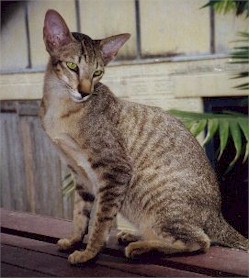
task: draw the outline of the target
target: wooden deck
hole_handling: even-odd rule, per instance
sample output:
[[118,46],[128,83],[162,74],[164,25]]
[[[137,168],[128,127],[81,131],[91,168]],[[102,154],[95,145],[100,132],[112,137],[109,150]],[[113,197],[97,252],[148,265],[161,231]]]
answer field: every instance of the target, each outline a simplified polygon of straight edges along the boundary
[[68,253],[59,252],[55,243],[60,238],[65,237],[69,234],[71,227],[70,221],[35,215],[24,213],[9,211],[1,208],[1,277],[248,277],[248,253],[241,251],[219,247],[212,247],[207,254],[202,254],[165,257],[153,257],[134,261],[126,259],[123,254],[123,247],[117,245],[113,232],[106,247],[92,263],[76,266],[71,266],[67,261]]

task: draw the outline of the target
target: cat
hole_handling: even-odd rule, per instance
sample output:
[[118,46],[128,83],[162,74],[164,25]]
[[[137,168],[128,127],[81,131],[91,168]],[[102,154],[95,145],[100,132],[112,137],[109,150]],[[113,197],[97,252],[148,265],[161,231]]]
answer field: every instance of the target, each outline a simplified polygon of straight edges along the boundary
[[50,56],[44,80],[44,93],[39,112],[43,128],[74,174],[76,180],[75,203],[72,234],[69,239],[62,239],[58,241],[59,248],[63,250],[69,249],[82,240],[87,231],[92,207],[96,203],[96,210],[93,216],[93,223],[85,251],[74,251],[68,258],[71,264],[83,263],[94,258],[106,242],[115,217],[119,212],[137,228],[138,233],[121,232],[117,235],[119,242],[127,243],[125,250],[126,257],[133,258],[154,250],[168,254],[199,251],[206,252],[212,243],[247,250],[248,241],[228,224],[224,219],[221,212],[221,199],[216,177],[201,146],[180,121],[161,109],[130,102],[117,98],[108,87],[100,82],[107,64],[114,59],[118,51],[129,38],[131,34],[122,34],[99,40],[93,40],[86,35],[79,33],[71,33],[64,20],[56,10],[48,10],[45,16],[43,33],[46,48]]

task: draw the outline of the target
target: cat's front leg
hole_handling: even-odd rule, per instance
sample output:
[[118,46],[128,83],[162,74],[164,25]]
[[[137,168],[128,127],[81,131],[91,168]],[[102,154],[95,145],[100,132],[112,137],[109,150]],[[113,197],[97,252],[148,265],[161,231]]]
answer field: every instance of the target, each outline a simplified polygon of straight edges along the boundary
[[98,253],[101,249],[108,238],[110,230],[112,227],[114,219],[119,211],[124,200],[127,187],[128,186],[132,176],[130,167],[124,166],[124,168],[115,168],[115,171],[111,171],[108,173],[104,172],[102,176],[104,182],[100,188],[97,197],[97,206],[96,213],[94,217],[94,221],[90,236],[86,249],[83,251],[76,251],[69,256],[69,262],[72,264],[82,263],[90,260],[94,258]]
[[87,245],[86,249],[83,251],[76,251],[69,256],[69,262],[72,264],[83,263],[88,261],[95,257],[101,249],[107,240],[110,230],[112,227],[115,218],[118,212],[118,208],[120,207],[120,201],[112,205],[104,205],[101,197],[99,201],[98,200],[97,212],[94,218],[94,222],[92,230]]
[[73,247],[78,243],[82,241],[84,235],[88,233],[88,227],[90,216],[91,211],[95,197],[90,193],[89,192],[84,190],[83,186],[79,184],[76,184],[75,197],[74,203],[73,222],[73,230],[71,235],[69,238],[61,239],[59,240],[57,244],[58,244],[60,250],[67,250]]

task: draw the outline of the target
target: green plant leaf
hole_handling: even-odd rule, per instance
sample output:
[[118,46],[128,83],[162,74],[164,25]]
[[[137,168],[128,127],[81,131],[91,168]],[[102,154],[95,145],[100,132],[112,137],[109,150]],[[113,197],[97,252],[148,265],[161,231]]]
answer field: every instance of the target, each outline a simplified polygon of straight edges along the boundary
[[249,152],[249,142],[247,142],[245,148],[245,152],[244,157],[242,162],[245,163],[248,158]]
[[215,134],[218,128],[219,122],[220,121],[216,118],[212,119],[208,119],[207,132],[207,134],[202,144],[202,146],[206,145],[212,138]]
[[207,120],[206,119],[202,119],[199,121],[197,121],[194,123],[193,124],[190,129],[189,129],[192,134],[196,137],[203,131],[204,131],[205,128],[207,124]]
[[68,173],[67,176],[66,174],[63,180],[63,184],[62,188],[63,196],[65,196],[69,195],[72,190],[73,192],[74,186],[75,188],[75,184],[74,175],[73,177],[72,173]]
[[[203,144],[204,145],[209,142],[218,130],[220,142],[218,160],[220,159],[225,149],[229,139],[230,133],[236,150],[235,156],[233,160],[230,164],[226,172],[230,171],[235,163],[239,158],[242,150],[244,149],[245,151],[243,162],[247,161],[248,155],[248,138],[249,140],[248,132],[249,128],[248,127],[249,120],[247,116],[241,113],[228,111],[223,111],[223,113],[198,113],[182,111],[174,110],[169,111],[169,112],[179,118],[182,122],[186,124],[190,131],[197,135],[203,128],[204,131],[207,126],[207,134]],[[242,141],[243,133],[246,140],[246,144]]]
[[73,179],[70,180],[66,183],[64,183],[63,188],[63,192],[66,192],[70,187],[71,189],[72,183],[74,183]]
[[193,124],[193,121],[188,119],[183,119],[183,121],[182,121],[185,126],[188,130],[190,130]]
[[249,122],[247,118],[239,118],[238,121],[240,127],[243,132],[244,135],[246,140],[249,141],[249,126],[248,124]]
[[247,77],[249,76],[249,72],[242,72],[240,73],[236,76],[231,79],[236,79],[240,78]]
[[66,175],[65,176],[63,180],[63,183],[67,181],[66,180],[72,177],[72,175],[73,174],[69,173]]
[[236,16],[238,16],[244,13],[246,13],[247,18],[248,17],[249,9],[248,5],[248,1],[244,0],[243,1],[239,0],[211,0],[203,6],[201,8],[209,7],[213,7],[213,8],[217,13],[221,13],[225,14],[231,11],[233,11],[234,12]]
[[[244,39],[242,40],[238,40],[233,42],[248,44],[234,47],[234,50],[231,52],[230,56],[232,60],[230,63],[231,64],[249,64],[249,48],[248,43],[249,33],[247,32],[239,32],[238,35]],[[244,83],[234,87],[235,88],[242,90],[247,90],[249,87],[249,83],[247,82]],[[249,71],[245,71],[240,73],[236,76],[233,78],[245,78],[249,76]],[[248,10],[248,2],[247,0],[247,5],[244,7],[247,8],[247,12]],[[238,7],[240,6],[243,7],[241,3]]]
[[245,152],[243,160],[243,163],[245,163],[248,157],[249,151],[249,128],[248,121],[249,123],[248,119],[239,119],[239,121],[238,122],[240,127],[243,132],[244,135],[247,142],[245,148]]
[[220,119],[219,122],[219,130],[220,146],[220,152],[218,156],[218,160],[220,160],[221,157],[227,144],[229,136],[229,123],[228,121],[224,119]]
[[68,185],[64,187],[63,190],[63,196],[67,196],[74,190],[75,186],[75,184],[73,180],[72,180],[67,184]]
[[245,90],[249,89],[249,83],[245,83],[234,87],[235,88],[237,88],[241,90]]
[[229,168],[232,167],[239,158],[241,154],[242,146],[242,140],[240,127],[238,123],[237,118],[236,120],[232,121],[234,120],[230,121],[229,127],[230,125],[230,131],[234,144],[236,152],[234,159],[233,159],[229,165]]

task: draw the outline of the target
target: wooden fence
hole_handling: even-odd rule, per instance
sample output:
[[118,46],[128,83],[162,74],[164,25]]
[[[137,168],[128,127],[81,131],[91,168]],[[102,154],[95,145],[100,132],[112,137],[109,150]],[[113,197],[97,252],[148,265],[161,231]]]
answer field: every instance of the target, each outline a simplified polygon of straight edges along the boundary
[[63,197],[61,191],[63,178],[68,171],[58,156],[41,127],[37,115],[39,100],[42,94],[43,74],[48,56],[45,50],[42,38],[42,27],[46,10],[53,8],[61,13],[72,31],[79,31],[98,39],[104,37],[129,31],[133,35],[120,53],[118,60],[107,69],[104,81],[119,97],[149,105],[160,106],[165,109],[174,108],[197,111],[203,111],[202,97],[217,96],[239,96],[245,93],[239,90],[232,89],[236,81],[229,78],[243,68],[228,64],[228,53],[237,32],[249,30],[247,22],[243,17],[237,18],[231,15],[216,15],[209,9],[200,9],[208,0],[35,0],[31,1],[1,1],[2,12],[1,41],[1,67],[0,84],[1,116],[1,206],[10,209],[33,212],[57,217],[72,218],[72,199]]
[[1,104],[1,182],[1,206],[5,208],[67,218],[71,218],[72,214],[72,198],[62,197],[62,182],[64,177],[69,171],[66,167],[60,160],[57,153],[41,127],[40,121],[37,116],[39,102],[35,101],[13,102],[3,101]]
[[131,37],[119,53],[118,60],[140,60],[152,57],[156,58],[179,57],[179,60],[185,60],[185,56],[190,58],[204,55],[227,54],[232,47],[238,31],[248,31],[248,24],[243,15],[237,18],[233,15],[221,15],[215,14],[208,8],[200,8],[209,1],[207,0],[92,0],[35,0],[31,1],[1,1],[2,13],[1,40],[1,50],[3,54],[1,58],[1,71],[5,73],[23,71],[44,70],[48,56],[45,50],[42,33],[44,17],[47,9],[55,9],[63,15],[71,31],[79,31],[97,39],[116,34],[127,32],[131,33]]

